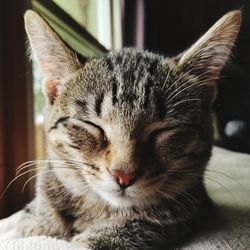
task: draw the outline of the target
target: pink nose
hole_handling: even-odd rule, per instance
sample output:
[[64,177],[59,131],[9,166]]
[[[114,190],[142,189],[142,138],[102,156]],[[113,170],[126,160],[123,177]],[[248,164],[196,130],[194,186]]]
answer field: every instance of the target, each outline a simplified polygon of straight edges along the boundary
[[132,182],[135,178],[136,177],[132,174],[128,174],[118,170],[115,170],[111,171],[111,173],[116,179],[118,183],[121,187],[126,188],[131,185]]

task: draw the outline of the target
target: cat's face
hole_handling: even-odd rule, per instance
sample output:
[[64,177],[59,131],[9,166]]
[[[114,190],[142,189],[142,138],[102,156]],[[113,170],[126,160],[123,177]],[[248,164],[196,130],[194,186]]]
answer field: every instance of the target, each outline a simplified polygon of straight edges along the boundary
[[[46,119],[46,127],[49,157],[60,161],[60,163],[54,161],[55,171],[60,179],[73,194],[80,196],[92,192],[113,206],[120,207],[142,206],[159,201],[162,198],[174,199],[178,193],[185,194],[186,190],[196,183],[201,181],[205,166],[209,158],[212,142],[211,106],[214,96],[215,89],[214,82],[226,60],[238,31],[240,19],[238,12],[233,12],[222,19],[202,38],[186,52],[175,58],[167,59],[151,53],[138,51],[134,49],[125,49],[115,53],[109,53],[99,58],[87,59],[82,63],[75,58],[73,52],[69,50],[57,36],[37,14],[31,12],[26,15],[26,28],[35,54],[45,77],[44,89],[48,100],[48,105]],[[65,168],[58,167],[63,164]]]
[[[92,59],[72,78],[66,81],[60,90],[52,108],[54,113],[47,122],[48,139],[54,158],[82,161],[94,166],[92,167],[84,165],[80,168],[70,170],[75,172],[74,182],[80,182],[84,179],[98,193],[113,205],[119,206],[139,204],[155,200],[162,193],[171,196],[176,189],[185,188],[194,179],[200,178],[209,155],[212,137],[211,132],[210,113],[202,117],[203,112],[209,112],[209,105],[203,102],[199,93],[193,93],[195,89],[181,93],[186,84],[197,84],[197,80],[190,75],[185,77],[182,73],[177,74],[172,72],[169,65],[163,58],[144,52],[139,52],[133,49],[127,49],[120,52],[107,54],[99,59]],[[117,181],[118,176],[111,175],[115,171],[120,171],[132,178],[127,188],[121,187]],[[173,171],[194,169],[197,176],[181,172],[178,176],[178,186]],[[82,192],[81,187],[77,186],[78,192]],[[174,63],[171,69],[175,70]],[[182,76],[182,81],[177,82]]]

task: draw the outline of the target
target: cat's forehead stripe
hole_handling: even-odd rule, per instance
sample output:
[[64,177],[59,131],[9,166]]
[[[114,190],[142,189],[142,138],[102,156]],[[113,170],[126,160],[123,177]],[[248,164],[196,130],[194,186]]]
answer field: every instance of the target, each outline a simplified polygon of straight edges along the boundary
[[147,109],[150,99],[149,96],[150,98],[150,91],[152,87],[153,83],[151,80],[148,80],[147,84],[145,84],[145,91],[144,89],[145,95],[143,107],[145,109]]
[[117,96],[117,83],[115,81],[114,79],[112,82],[112,102],[114,106],[117,102],[118,101]]
[[98,116],[99,116],[101,115],[102,105],[104,97],[104,95],[102,92],[101,94],[97,96],[95,103],[95,111]]
[[113,63],[112,58],[108,57],[105,58],[105,63],[109,71],[113,71],[114,69],[114,61]]

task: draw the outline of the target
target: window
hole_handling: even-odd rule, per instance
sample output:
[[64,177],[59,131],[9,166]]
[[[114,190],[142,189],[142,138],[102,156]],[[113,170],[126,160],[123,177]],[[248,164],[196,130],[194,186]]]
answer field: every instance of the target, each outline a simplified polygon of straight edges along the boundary
[[[110,15],[100,12],[107,11],[112,14],[115,9],[119,10],[119,4],[112,4],[120,1],[104,0],[78,1],[74,0],[70,1],[64,1],[35,0],[25,1],[14,0],[12,1],[1,1],[0,6],[0,119],[0,193],[2,193],[7,185],[15,176],[16,168],[21,164],[29,160],[39,159],[44,159],[43,142],[42,115],[43,97],[41,91],[41,77],[35,61],[31,64],[27,62],[25,43],[26,35],[24,29],[23,18],[23,14],[27,8],[32,8],[45,17],[51,25],[69,45],[79,53],[89,57],[96,56],[107,51],[107,49],[119,48],[121,40],[120,25],[115,25],[116,33],[116,38],[113,37],[115,27],[111,26],[112,18],[120,18],[117,14],[109,18],[105,22],[101,19]],[[0,218],[7,216],[23,207],[32,196],[33,184],[32,188],[28,186],[23,193],[21,193],[22,187],[29,177],[25,173],[22,177],[17,179],[6,192],[3,198],[0,202]],[[86,15],[76,12],[77,7],[81,2]],[[101,29],[105,29],[106,38],[101,34]],[[66,6],[70,2],[70,9]]]

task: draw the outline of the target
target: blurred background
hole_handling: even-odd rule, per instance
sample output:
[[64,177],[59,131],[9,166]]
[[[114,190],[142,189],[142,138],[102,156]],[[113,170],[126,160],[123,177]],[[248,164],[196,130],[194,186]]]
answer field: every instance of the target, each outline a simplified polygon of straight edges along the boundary
[[[0,195],[4,192],[5,188],[15,176],[16,168],[21,164],[29,160],[45,159],[46,155],[44,148],[43,119],[42,109],[44,100],[41,91],[41,76],[35,61],[29,62],[26,53],[26,38],[23,21],[23,15],[26,9],[32,8],[37,11],[47,19],[51,25],[69,45],[79,53],[85,56],[97,56],[110,50],[116,50],[126,46],[130,46],[155,52],[168,56],[175,55],[187,48],[194,42],[217,20],[228,11],[241,8],[243,13],[243,21],[242,28],[230,61],[223,70],[218,85],[218,95],[214,106],[215,144],[236,151],[250,153],[250,0],[191,0],[187,1],[179,0],[85,0],[9,0],[0,2]],[[7,216],[23,207],[32,197],[34,193],[34,173],[26,173],[12,184],[0,201],[0,218]],[[24,185],[28,178],[32,178],[26,188],[22,191]]]

